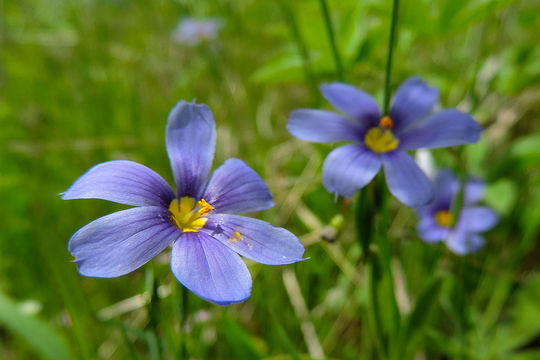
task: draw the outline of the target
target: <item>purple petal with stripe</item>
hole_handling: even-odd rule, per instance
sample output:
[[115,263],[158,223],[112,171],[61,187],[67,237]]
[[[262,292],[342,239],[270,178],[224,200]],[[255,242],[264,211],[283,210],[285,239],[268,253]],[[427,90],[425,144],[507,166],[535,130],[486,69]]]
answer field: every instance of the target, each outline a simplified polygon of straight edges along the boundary
[[460,219],[459,221],[463,223],[464,228],[471,232],[483,232],[489,230],[494,227],[497,223],[499,219],[498,215],[491,209],[487,207],[479,206],[473,207],[466,207],[461,210]]
[[183,233],[181,238],[173,244],[171,259],[171,269],[177,279],[187,288],[201,298],[219,305],[227,305],[243,301],[249,297],[251,292],[251,277],[245,264],[236,253],[209,235],[199,232]]
[[404,132],[399,135],[400,144],[399,145],[400,149],[409,150],[423,148],[437,148],[461,145],[474,143],[479,140],[482,130],[479,124],[469,115],[456,109],[447,109],[434,114],[410,127]]
[[82,275],[96,277],[114,277],[126,274],[140,267],[157,255],[171,243],[179,237],[180,231],[169,222],[167,211],[161,207],[153,206],[133,208],[117,212],[100,218],[83,227],[72,236],[68,245],[69,251],[75,256],[79,271]]
[[210,216],[205,229],[206,232],[226,246],[243,256],[251,260],[264,264],[273,265],[288,264],[303,260],[301,259],[305,249],[303,245],[294,234],[282,228],[273,226],[266,222],[257,219],[235,215],[218,214]]
[[166,129],[166,144],[176,185],[176,190],[179,197],[187,196],[199,198],[206,183],[213,159],[216,139],[216,132],[214,120],[211,110],[204,104],[187,103],[181,100],[170,112]]
[[264,182],[259,175],[242,161],[237,159],[229,159],[217,169],[213,173],[204,192],[203,197],[206,201],[214,207],[216,213],[244,213],[265,210],[273,206],[272,196]]
[[412,157],[404,152],[396,151],[384,154],[383,159],[383,164],[386,181],[391,193],[404,204],[410,207],[422,206],[431,201],[433,197],[433,191],[431,182],[418,166]]
[[321,84],[320,89],[324,97],[338,110],[349,116],[361,125],[367,127],[376,126],[381,118],[381,114],[378,106],[375,100],[368,94],[350,85],[336,82],[328,84],[322,85]]
[[287,126],[288,131],[293,135],[301,140],[320,143],[324,143],[342,141],[361,141],[363,133],[363,128],[340,115],[329,111],[310,109],[299,109],[291,112]]
[[63,194],[62,199],[102,199],[128,205],[141,206],[163,206],[167,207],[174,197],[173,191],[164,179],[159,175],[150,169],[140,164],[130,161],[119,160],[102,163],[93,167],[84,174]]
[[381,166],[381,161],[380,157],[362,146],[350,144],[337,148],[330,153],[324,161],[322,173],[323,179],[323,183],[328,192],[335,193],[345,197],[350,197],[360,189],[366,185],[372,180],[379,170]]
[[402,83],[396,92],[393,98],[389,114],[394,123],[394,129],[397,135],[414,122],[425,117],[431,112],[439,97],[439,93],[437,89],[429,86],[418,77],[411,77]]

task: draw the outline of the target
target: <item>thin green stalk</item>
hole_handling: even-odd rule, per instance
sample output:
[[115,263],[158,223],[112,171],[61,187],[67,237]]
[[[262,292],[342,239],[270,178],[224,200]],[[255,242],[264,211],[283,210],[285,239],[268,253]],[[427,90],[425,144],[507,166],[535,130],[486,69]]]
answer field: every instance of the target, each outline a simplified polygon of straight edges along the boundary
[[186,287],[182,286],[182,300],[180,312],[181,318],[181,341],[180,360],[189,359],[189,355],[187,347],[187,322],[189,311],[189,291]]
[[[363,205],[359,204],[357,217],[358,237],[367,256],[371,267],[370,300],[370,304],[374,326],[377,348],[380,358],[397,358],[396,349],[400,333],[401,317],[395,296],[394,281],[391,265],[391,246],[388,238],[389,218],[387,204],[387,190],[382,176],[378,176],[376,180],[370,187],[375,188],[373,201],[371,205],[372,214],[369,229],[372,239],[361,239],[359,234],[365,230],[360,227],[367,219],[366,214],[368,203],[367,189],[364,189],[359,201],[363,200]],[[392,63],[393,51],[395,46],[398,17],[399,0],[393,0],[393,7],[385,79],[385,86],[383,112],[386,116],[389,106]],[[380,253],[369,253],[369,245],[373,240],[377,241]],[[391,313],[388,322],[384,327],[383,311]],[[381,300],[380,293],[389,298]],[[384,310],[380,307],[385,305]]]
[[392,329],[393,333],[391,339],[397,340],[399,334],[401,323],[401,318],[395,294],[395,286],[391,263],[392,256],[391,253],[391,247],[388,236],[388,231],[390,224],[388,210],[388,191],[383,176],[378,176],[377,188],[379,208],[379,215],[380,217],[376,229],[376,235],[379,243],[381,263],[383,272],[387,278],[389,283],[388,290],[390,298]]
[[316,80],[311,64],[309,53],[306,45],[301,35],[293,10],[289,6],[287,2],[283,0],[278,0],[279,4],[284,16],[290,27],[292,35],[294,39],[303,62],[303,66],[306,82],[311,92],[314,106],[318,104],[320,98]]
[[[146,293],[150,296],[150,300],[147,306],[148,310],[149,319],[148,328],[148,333],[152,332],[156,337],[159,336],[160,330],[160,311],[161,305],[160,300],[158,296],[158,292],[159,282],[155,275],[153,264],[151,263],[146,269],[145,275],[145,279]],[[159,345],[156,349],[158,353],[158,358],[160,353]]]
[[390,31],[388,51],[386,67],[385,86],[383,106],[383,114],[386,115],[388,114],[390,100],[391,86],[391,76],[393,53],[394,50],[396,39],[397,26],[398,20],[399,0],[394,0],[393,3],[392,15],[392,19]]
[[336,68],[337,77],[338,77],[340,81],[344,81],[344,72],[340,55],[338,50],[334,32],[326,0],[320,0],[320,3],[324,18],[327,32],[332,51],[333,56]]

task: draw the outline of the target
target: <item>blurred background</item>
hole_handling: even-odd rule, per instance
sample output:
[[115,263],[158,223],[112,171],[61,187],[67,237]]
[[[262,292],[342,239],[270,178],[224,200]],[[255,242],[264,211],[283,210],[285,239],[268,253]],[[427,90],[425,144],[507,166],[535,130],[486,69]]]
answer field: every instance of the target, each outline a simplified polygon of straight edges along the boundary
[[[326,192],[321,183],[321,164],[333,145],[316,145],[295,140],[285,129],[288,113],[298,107],[332,108],[320,97],[317,85],[341,78],[382,100],[391,9],[391,1],[328,0],[327,4],[343,68],[335,67],[320,0],[285,1],[112,0],[108,1],[9,0],[0,2],[0,359],[242,359],[377,358],[377,342],[368,310],[366,271],[354,226],[354,197],[347,205]],[[540,359],[540,122],[540,2],[503,0],[403,0],[400,9],[398,41],[394,56],[393,91],[407,76],[418,75],[441,91],[441,107],[457,107],[472,114],[485,129],[480,143],[467,147],[432,151],[436,166],[464,170],[487,181],[486,202],[502,216],[498,226],[486,234],[487,245],[477,253],[460,258],[442,246],[423,243],[415,232],[415,212],[391,199],[389,236],[392,247],[392,267],[401,318],[411,331],[400,359]],[[164,131],[168,113],[180,98],[209,104],[216,120],[218,137],[214,168],[230,157],[240,157],[264,178],[275,197],[275,208],[255,215],[298,234],[310,260],[293,265],[277,267],[248,263],[254,280],[251,299],[229,307],[217,307],[189,294],[189,316],[183,322],[181,286],[170,272],[168,251],[133,273],[113,280],[80,277],[65,246],[73,233],[91,220],[126,207],[97,200],[61,201],[58,195],[95,163],[116,159],[131,159],[152,168],[173,184],[164,142]],[[342,225],[334,216],[342,211],[344,215]]]

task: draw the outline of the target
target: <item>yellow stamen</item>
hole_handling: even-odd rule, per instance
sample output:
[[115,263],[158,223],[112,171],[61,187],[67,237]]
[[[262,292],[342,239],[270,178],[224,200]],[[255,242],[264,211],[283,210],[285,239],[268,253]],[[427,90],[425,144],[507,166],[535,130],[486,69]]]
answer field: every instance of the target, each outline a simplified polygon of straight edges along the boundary
[[214,207],[208,203],[205,199],[201,199],[198,203],[199,206],[203,208],[198,212],[202,215],[207,213],[214,209]]
[[196,207],[196,202],[194,198],[188,197],[183,197],[179,200],[175,199],[170,203],[169,210],[171,214],[171,218],[175,225],[184,232],[196,232],[206,224],[207,219],[204,215],[215,208],[212,206],[203,199],[198,202]]
[[386,129],[392,129],[394,126],[394,124],[392,120],[389,116],[385,116],[381,118],[379,125],[379,127]]
[[377,153],[384,153],[389,152],[397,148],[399,141],[393,134],[390,130],[384,130],[384,131],[377,127],[375,127],[370,129],[367,133],[364,138],[365,143],[368,148]]
[[435,213],[435,219],[436,223],[442,227],[448,227],[452,224],[453,220],[453,216],[450,212],[445,210],[442,210]]

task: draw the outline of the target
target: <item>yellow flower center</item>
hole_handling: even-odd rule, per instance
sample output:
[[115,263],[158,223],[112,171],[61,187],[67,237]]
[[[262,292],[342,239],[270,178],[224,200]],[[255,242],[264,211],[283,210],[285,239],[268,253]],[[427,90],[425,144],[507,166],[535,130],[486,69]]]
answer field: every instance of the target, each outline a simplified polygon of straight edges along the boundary
[[365,145],[374,152],[379,153],[384,153],[389,152],[397,148],[399,144],[399,140],[395,137],[391,130],[394,126],[393,122],[389,116],[384,116],[380,121],[378,127],[374,127],[370,129],[366,134],[364,138]]
[[436,223],[442,227],[448,227],[452,224],[453,220],[453,216],[450,212],[445,210],[442,210],[435,213],[435,219]]
[[175,225],[184,232],[196,232],[206,224],[207,217],[203,216],[215,208],[203,199],[197,202],[193,197],[183,197],[179,200],[175,199],[170,203],[169,210],[171,214],[171,218]]

